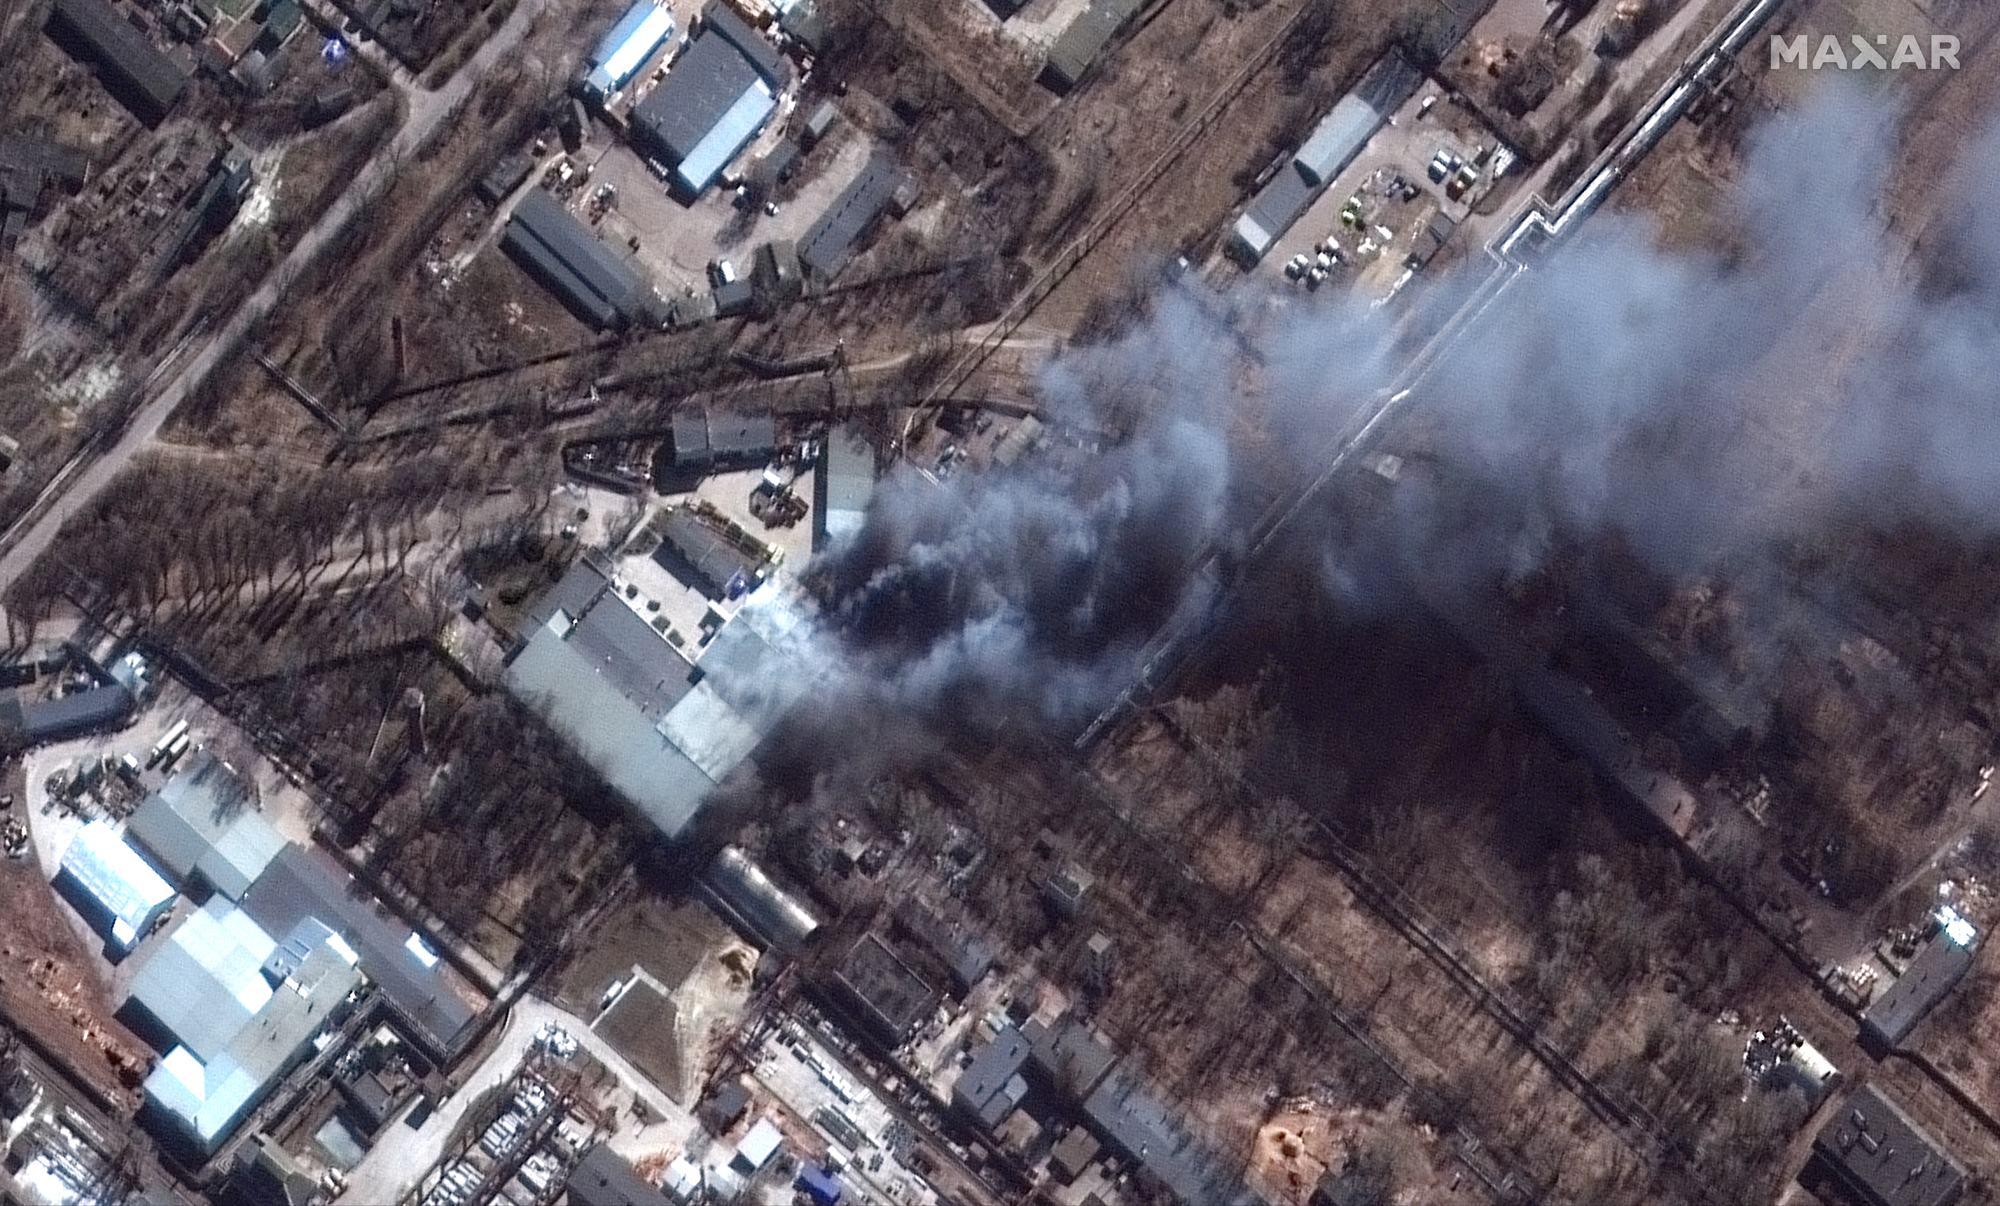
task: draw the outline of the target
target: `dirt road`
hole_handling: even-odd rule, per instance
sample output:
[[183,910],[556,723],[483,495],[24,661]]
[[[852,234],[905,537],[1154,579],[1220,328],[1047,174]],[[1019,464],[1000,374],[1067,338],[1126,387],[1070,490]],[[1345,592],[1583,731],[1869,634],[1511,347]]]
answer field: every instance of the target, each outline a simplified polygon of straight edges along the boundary
[[301,280],[363,208],[389,186],[400,164],[408,162],[464,102],[477,81],[496,63],[512,55],[551,0],[526,0],[444,87],[433,92],[402,86],[408,114],[395,136],[372,157],[346,189],[230,319],[181,362],[181,367],[136,411],[114,442],[101,436],[58,475],[34,506],[0,537],[0,593],[13,585],[51,544],[64,523],[83,510],[113,482],[131,459],[154,440],[175,409],[233,354],[247,333],[274,311],[290,282]]

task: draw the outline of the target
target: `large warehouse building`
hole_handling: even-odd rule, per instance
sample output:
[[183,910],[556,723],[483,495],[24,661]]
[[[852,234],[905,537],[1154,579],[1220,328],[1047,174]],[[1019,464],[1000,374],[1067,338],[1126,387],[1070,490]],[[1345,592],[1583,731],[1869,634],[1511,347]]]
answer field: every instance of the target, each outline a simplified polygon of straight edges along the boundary
[[308,1051],[315,1036],[336,1022],[340,1003],[362,983],[353,950],[323,925],[306,922],[280,943],[235,907],[218,898],[180,924],[163,944],[151,950],[135,976],[125,1012],[132,1021],[172,1045],[144,1083],[146,1108],[204,1155],[215,1150],[254,1105]]
[[173,106],[186,85],[187,71],[153,47],[134,25],[104,0],[56,0],[47,23],[52,38],[77,57],[95,62],[107,87],[133,114],[148,125],[157,124]]
[[129,821],[128,838],[185,889],[196,882],[231,901],[240,899],[287,843],[253,806],[248,787],[222,761],[206,750],[145,800]]
[[698,651],[682,652],[630,605],[602,566],[581,558],[538,605],[526,645],[515,654],[505,675],[509,689],[540,714],[666,838],[678,837],[709,794],[749,756],[779,719],[810,687],[799,645],[810,631],[805,602],[779,580],[753,590],[737,613]]
[[1229,244],[1231,254],[1247,265],[1258,262],[1357,155],[1394,112],[1414,97],[1424,78],[1421,72],[1393,49],[1371,68],[1354,90],[1337,102],[1299,149],[1260,190],[1236,221]]
[[97,819],[80,828],[66,850],[54,884],[83,916],[105,934],[107,952],[115,958],[128,954],[174,902],[174,888],[125,843],[107,822]]
[[1067,93],[1077,86],[1119,30],[1143,7],[1145,0],[1093,0],[1069,23],[1048,50],[1042,78],[1047,85],[1059,93]]
[[777,97],[790,78],[784,60],[770,43],[733,13],[713,5],[704,14],[702,28],[675,62],[664,81],[643,98],[631,113],[632,132],[641,151],[670,171],[673,190],[688,200],[700,196],[764,126],[777,108]]
[[578,317],[599,329],[621,327],[633,321],[652,326],[659,301],[640,274],[601,241],[545,189],[533,188],[524,196],[508,223],[501,243],[542,284],[560,297]]
[[837,197],[798,244],[798,257],[805,268],[822,282],[829,280],[843,268],[879,217],[895,205],[898,192],[910,187],[910,179],[885,156],[874,156],[858,177]]

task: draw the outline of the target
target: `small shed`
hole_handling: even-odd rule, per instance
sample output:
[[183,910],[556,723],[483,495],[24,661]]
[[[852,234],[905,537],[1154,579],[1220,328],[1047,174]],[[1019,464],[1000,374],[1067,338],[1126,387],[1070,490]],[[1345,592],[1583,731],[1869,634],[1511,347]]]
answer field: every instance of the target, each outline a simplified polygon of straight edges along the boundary
[[838,121],[839,115],[837,108],[831,100],[822,102],[812,110],[802,129],[800,140],[805,147],[811,147],[824,138]]
[[801,1167],[795,1182],[796,1186],[805,1193],[816,1206],[836,1206],[842,1199],[842,1188],[833,1173],[815,1164],[807,1164]]
[[732,1163],[738,1170],[747,1174],[753,1174],[763,1169],[783,1145],[783,1135],[768,1118],[760,1118],[737,1146]]

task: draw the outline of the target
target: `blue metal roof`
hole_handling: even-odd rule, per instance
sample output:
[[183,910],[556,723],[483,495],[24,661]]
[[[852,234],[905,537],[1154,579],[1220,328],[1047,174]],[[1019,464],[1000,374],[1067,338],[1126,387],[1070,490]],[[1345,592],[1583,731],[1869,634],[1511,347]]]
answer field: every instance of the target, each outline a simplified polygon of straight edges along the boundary
[[797,1178],[797,1185],[806,1192],[816,1206],[836,1206],[841,1201],[843,1190],[833,1173],[814,1164],[801,1165]]
[[757,134],[776,107],[776,101],[768,85],[759,77],[736,99],[676,168],[676,175],[687,190],[697,194],[705,190],[728,162]]
[[654,0],[640,0],[618,22],[593,51],[588,61],[594,69],[587,78],[587,84],[601,96],[623,87],[638,68],[674,31],[674,22],[670,9]]

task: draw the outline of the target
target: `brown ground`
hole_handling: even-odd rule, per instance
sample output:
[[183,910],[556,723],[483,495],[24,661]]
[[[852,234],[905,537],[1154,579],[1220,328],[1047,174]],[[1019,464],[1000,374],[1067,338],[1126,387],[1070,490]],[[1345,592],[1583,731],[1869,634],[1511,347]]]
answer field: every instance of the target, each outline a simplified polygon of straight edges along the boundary
[[[33,856],[22,860],[0,859],[0,899],[7,900],[7,931],[0,943],[0,1014],[101,1097],[130,1109],[138,1105],[136,1088],[152,1061],[151,1050],[112,1016],[116,1007],[97,971],[97,961],[81,944]],[[15,788],[17,799],[26,794]]]
[[681,984],[708,955],[733,937],[712,911],[697,902],[667,899],[638,887],[603,915],[566,963],[558,979],[557,1002],[584,1016],[592,1016],[610,982],[627,974],[634,963],[644,967],[670,989]]

